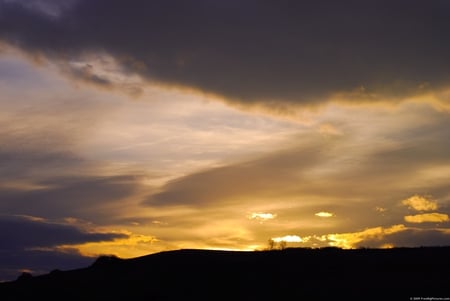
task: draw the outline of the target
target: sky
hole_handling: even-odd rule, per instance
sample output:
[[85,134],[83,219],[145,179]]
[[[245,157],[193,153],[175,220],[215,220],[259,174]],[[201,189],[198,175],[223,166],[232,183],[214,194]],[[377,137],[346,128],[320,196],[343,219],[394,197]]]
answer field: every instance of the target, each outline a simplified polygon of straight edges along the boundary
[[289,247],[389,248],[450,245],[450,2],[442,0],[347,1],[159,0],[152,1],[84,0],[0,0],[0,280],[14,280],[23,270],[37,275],[56,269],[72,269],[90,265],[97,256],[107,254],[127,258],[168,250],[192,248],[254,251],[268,248],[268,241]]

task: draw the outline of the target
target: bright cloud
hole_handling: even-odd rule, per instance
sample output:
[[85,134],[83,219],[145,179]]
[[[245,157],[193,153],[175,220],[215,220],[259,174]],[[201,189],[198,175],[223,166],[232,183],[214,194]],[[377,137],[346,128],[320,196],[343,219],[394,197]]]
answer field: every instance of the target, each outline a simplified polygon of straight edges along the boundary
[[333,217],[334,215],[333,213],[321,211],[321,212],[314,213],[316,214],[314,215],[320,217],[324,218]]
[[273,241],[278,243],[283,241],[286,242],[294,242],[298,243],[303,242],[303,239],[300,237],[296,235],[285,235],[287,236],[279,237],[272,238]]
[[377,206],[375,208],[376,211],[382,213],[387,211],[387,209],[383,207]]
[[417,211],[427,211],[436,210],[438,207],[435,201],[429,199],[425,197],[417,195],[415,195],[411,197],[402,201],[402,204],[408,207]]
[[251,219],[262,221],[264,221],[268,220],[273,219],[277,216],[276,214],[268,213],[251,213],[248,218]]
[[426,214],[410,215],[404,217],[404,218],[406,222],[415,223],[419,223],[434,222],[438,223],[441,222],[445,222],[449,221],[449,217],[447,214],[439,213],[424,213]]

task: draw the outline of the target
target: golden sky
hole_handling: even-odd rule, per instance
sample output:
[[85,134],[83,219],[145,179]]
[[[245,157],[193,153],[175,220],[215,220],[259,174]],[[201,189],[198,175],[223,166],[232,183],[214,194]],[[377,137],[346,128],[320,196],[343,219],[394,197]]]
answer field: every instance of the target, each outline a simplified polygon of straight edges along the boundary
[[[0,258],[0,280],[26,269],[39,273],[54,269],[84,266],[101,253],[131,258],[159,251],[186,248],[253,250],[267,248],[269,239],[295,247],[335,246],[345,248],[450,245],[450,106],[449,41],[443,41],[433,25],[439,23],[443,32],[449,33],[449,7],[441,1],[430,1],[426,10],[412,0],[405,13],[402,1],[394,1],[391,8],[381,8],[371,1],[376,13],[368,19],[361,7],[333,7],[317,9],[313,4],[287,9],[285,1],[254,7],[245,1],[214,6],[211,1],[202,2],[206,13],[193,21],[183,13],[156,1],[152,4],[132,0],[125,8],[119,1],[26,1],[0,0],[0,222],[2,226]],[[366,31],[363,36],[356,24],[344,22],[329,33],[321,21],[333,22],[354,15]],[[308,29],[292,11],[322,25]],[[161,20],[152,15],[154,9],[171,17]],[[393,15],[410,27],[405,29],[391,19]],[[196,3],[183,7],[195,14]],[[129,21],[117,26],[116,18]],[[183,2],[174,1],[174,7],[181,7]],[[418,25],[416,14],[424,14]],[[375,17],[384,18],[383,27]],[[12,261],[12,254],[23,256]],[[234,21],[223,26],[222,20]],[[388,26],[393,30],[383,35]]]

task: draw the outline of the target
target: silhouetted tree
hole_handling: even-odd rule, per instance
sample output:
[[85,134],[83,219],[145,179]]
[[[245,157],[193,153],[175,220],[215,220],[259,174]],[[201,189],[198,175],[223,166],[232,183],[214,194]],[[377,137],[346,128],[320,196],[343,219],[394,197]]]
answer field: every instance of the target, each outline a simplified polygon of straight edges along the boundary
[[282,240],[283,241],[278,242],[278,243],[273,240],[274,239],[269,239],[268,242],[268,250],[284,250],[287,246],[287,242]]
[[269,239],[268,242],[268,250],[274,250],[276,244],[274,240],[273,239]]

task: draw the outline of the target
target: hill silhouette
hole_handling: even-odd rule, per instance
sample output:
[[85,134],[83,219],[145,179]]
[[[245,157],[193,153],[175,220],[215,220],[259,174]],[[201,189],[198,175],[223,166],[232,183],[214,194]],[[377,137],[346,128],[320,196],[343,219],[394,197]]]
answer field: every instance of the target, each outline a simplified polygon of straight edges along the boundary
[[49,274],[38,276],[23,275],[15,281],[0,284],[0,300],[191,300],[330,300],[334,299],[345,300],[353,299],[364,300],[425,300],[432,297],[445,299],[450,297],[450,247],[427,247],[422,248],[366,249],[345,250],[334,248],[312,249],[293,248],[280,251],[266,251],[244,252],[200,250],[183,250],[163,252],[136,258],[128,259],[106,256],[99,257],[91,266],[81,269],[65,271],[55,270]]

